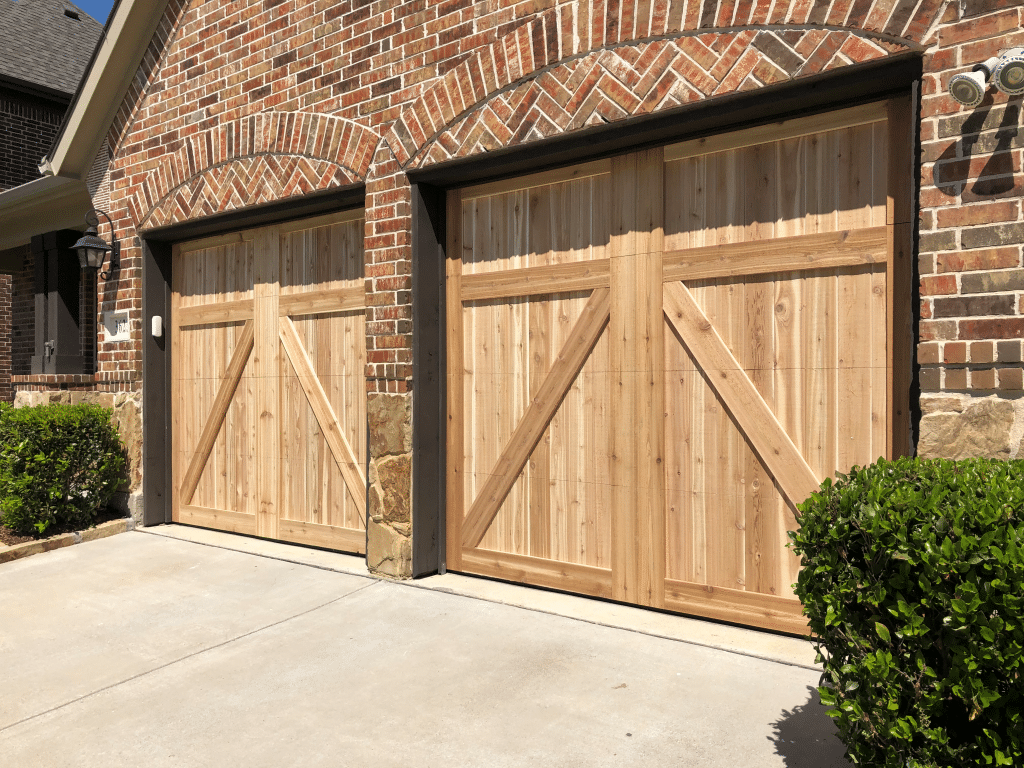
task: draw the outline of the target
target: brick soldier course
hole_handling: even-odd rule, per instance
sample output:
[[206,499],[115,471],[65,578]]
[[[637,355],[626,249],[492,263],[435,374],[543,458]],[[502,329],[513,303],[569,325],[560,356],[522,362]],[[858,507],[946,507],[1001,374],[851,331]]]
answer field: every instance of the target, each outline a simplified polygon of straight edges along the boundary
[[142,240],[147,232],[265,204],[365,184],[366,389],[370,434],[368,562],[372,570],[398,577],[411,576],[412,497],[414,409],[434,406],[415,400],[413,295],[412,188],[409,175],[502,152],[675,110],[683,122],[690,106],[728,102],[735,94],[804,81],[874,62],[918,57],[923,63],[920,97],[919,269],[918,446],[922,455],[1018,455],[1024,430],[1021,369],[1024,215],[1020,101],[991,91],[978,109],[964,109],[944,92],[950,76],[1013,45],[1024,44],[1022,0],[833,0],[707,0],[592,2],[413,1],[339,2],[184,2],[171,0],[106,136],[112,159],[100,186],[123,246],[120,279],[99,284],[99,310],[129,310],[132,340],[98,345],[95,377],[65,384],[132,393],[143,387]]

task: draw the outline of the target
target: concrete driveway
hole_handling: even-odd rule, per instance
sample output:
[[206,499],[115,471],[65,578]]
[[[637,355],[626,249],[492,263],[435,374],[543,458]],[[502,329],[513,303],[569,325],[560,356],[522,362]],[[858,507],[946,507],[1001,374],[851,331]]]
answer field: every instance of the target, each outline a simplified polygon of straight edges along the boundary
[[[821,768],[847,765],[831,724],[811,693],[819,675],[801,661],[809,657],[801,641],[453,575],[403,585],[367,578],[354,558],[174,527],[161,527],[76,546],[0,566],[0,756],[8,766],[275,766],[697,766]],[[537,603],[532,609],[494,601]],[[656,634],[692,635],[682,640]]]

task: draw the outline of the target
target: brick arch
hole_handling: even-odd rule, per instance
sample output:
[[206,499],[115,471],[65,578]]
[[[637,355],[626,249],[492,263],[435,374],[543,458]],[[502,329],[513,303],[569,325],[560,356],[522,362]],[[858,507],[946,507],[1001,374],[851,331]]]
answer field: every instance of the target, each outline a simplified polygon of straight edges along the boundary
[[398,116],[385,137],[402,167],[411,168],[524,142],[601,122],[616,120],[734,91],[774,84],[907,51],[919,50],[944,3],[940,0],[838,0],[830,5],[799,0],[706,0],[702,3],[682,0],[599,0],[554,8],[474,53],[434,83]]
[[177,150],[163,156],[127,201],[128,209],[138,228],[151,228],[334,187],[364,182],[376,147],[381,138],[374,131],[350,120],[330,115],[301,112],[267,112],[248,116],[214,127],[183,140]]

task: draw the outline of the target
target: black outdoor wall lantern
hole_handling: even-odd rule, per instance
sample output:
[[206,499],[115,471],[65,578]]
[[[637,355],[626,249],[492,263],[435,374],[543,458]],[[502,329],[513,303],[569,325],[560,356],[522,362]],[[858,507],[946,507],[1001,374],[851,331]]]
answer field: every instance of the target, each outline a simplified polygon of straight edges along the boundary
[[[90,226],[85,233],[72,247],[77,253],[82,270],[96,271],[100,269],[108,253],[110,254],[109,270],[99,273],[100,277],[105,280],[109,279],[110,275],[119,269],[120,245],[115,233],[113,224],[108,214],[100,209],[93,209],[86,214],[85,219]],[[110,226],[113,245],[108,245],[98,234],[97,228],[99,223],[98,214],[104,216]]]

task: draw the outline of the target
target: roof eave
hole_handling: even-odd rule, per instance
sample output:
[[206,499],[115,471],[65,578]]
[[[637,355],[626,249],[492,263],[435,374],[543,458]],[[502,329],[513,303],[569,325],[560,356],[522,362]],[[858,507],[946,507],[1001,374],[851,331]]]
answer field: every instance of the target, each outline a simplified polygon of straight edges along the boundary
[[46,176],[0,193],[0,220],[4,225],[0,230],[0,250],[27,244],[35,234],[61,229],[81,229],[84,224],[84,216],[93,207],[85,182],[51,176]]
[[86,177],[161,20],[166,0],[120,0],[109,18],[105,33],[87,70],[53,148],[40,164],[42,174],[80,180]]

